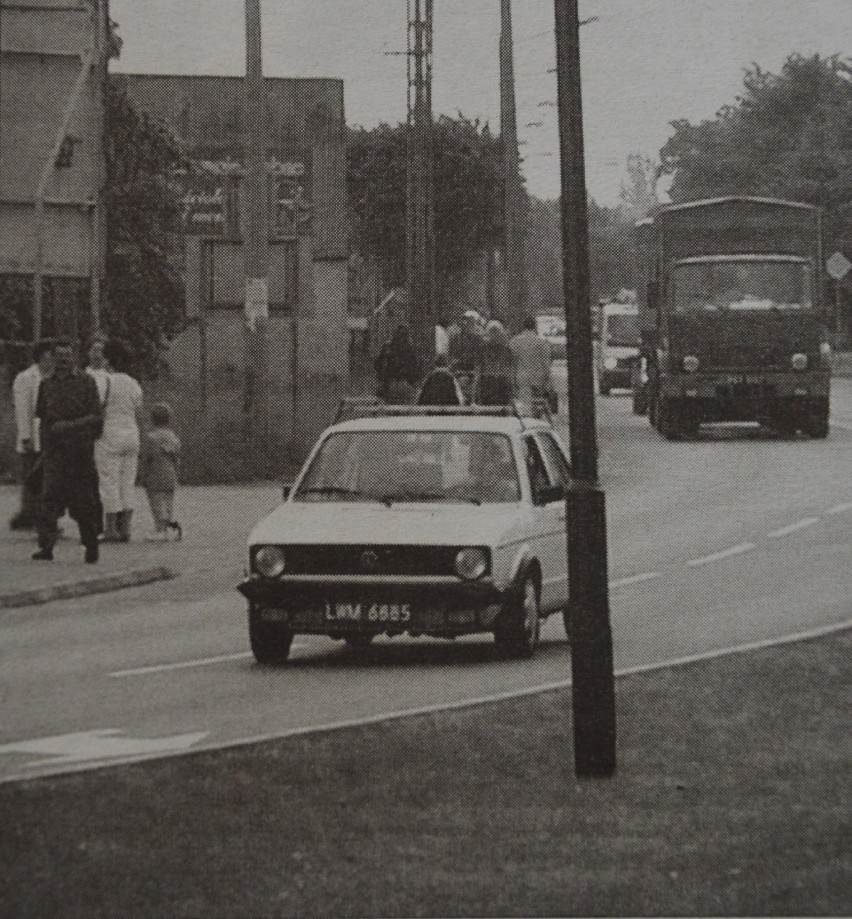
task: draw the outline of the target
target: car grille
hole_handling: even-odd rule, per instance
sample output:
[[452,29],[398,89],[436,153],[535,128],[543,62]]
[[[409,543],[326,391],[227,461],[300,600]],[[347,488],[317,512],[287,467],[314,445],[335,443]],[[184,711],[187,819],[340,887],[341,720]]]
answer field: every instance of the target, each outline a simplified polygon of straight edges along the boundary
[[366,545],[353,546],[327,545],[295,545],[285,546],[286,574],[371,575],[451,575],[455,573],[454,560],[459,548],[451,547]]

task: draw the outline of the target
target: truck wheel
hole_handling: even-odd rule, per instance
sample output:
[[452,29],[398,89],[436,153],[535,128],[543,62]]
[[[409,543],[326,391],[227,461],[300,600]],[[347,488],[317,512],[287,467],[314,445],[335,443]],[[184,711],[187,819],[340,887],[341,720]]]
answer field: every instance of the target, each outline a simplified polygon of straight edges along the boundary
[[814,439],[823,439],[827,438],[829,431],[829,422],[828,411],[811,414],[808,420],[806,433]]
[[260,620],[259,612],[253,605],[249,610],[249,634],[250,646],[256,661],[260,664],[267,665],[277,665],[285,663],[288,658],[294,635],[293,631],[276,623],[265,623]]
[[640,416],[646,415],[649,411],[648,399],[647,395],[642,388],[634,388],[632,398],[632,409],[634,414]]
[[504,620],[495,631],[495,641],[501,651],[510,658],[530,658],[534,656],[540,636],[540,614],[538,589],[534,577],[528,573],[523,582],[519,597],[507,611]]
[[658,407],[659,419],[658,417],[659,430],[663,437],[671,441],[679,440],[683,437],[679,418],[678,414],[666,399]]

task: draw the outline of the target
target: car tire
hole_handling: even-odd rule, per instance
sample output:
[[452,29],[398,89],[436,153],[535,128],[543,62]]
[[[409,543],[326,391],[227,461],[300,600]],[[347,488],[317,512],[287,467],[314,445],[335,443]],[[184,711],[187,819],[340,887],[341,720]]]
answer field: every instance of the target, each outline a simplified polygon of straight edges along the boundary
[[538,587],[533,574],[527,574],[522,582],[518,597],[505,612],[501,624],[495,631],[495,641],[501,651],[508,657],[514,659],[530,658],[534,656],[539,641],[541,624]]
[[257,663],[265,665],[279,665],[285,663],[288,659],[294,635],[293,631],[276,623],[266,623],[261,621],[258,612],[254,607],[249,609],[249,637],[251,649]]
[[352,648],[358,650],[362,650],[369,646],[374,639],[375,635],[371,633],[356,633],[344,636],[345,642]]
[[826,439],[829,433],[829,421],[828,412],[812,413],[807,422],[806,432],[811,438],[818,439]]
[[657,405],[658,417],[658,427],[659,431],[665,439],[672,441],[682,440],[683,436],[679,414],[668,400],[664,400]]

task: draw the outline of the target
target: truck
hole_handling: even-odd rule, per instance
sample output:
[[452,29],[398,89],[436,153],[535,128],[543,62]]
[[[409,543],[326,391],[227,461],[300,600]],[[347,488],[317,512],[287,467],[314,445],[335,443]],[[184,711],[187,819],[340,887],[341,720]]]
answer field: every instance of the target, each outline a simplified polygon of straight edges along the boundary
[[599,305],[597,364],[598,387],[601,395],[608,396],[613,388],[631,389],[634,368],[639,358],[640,327],[639,320],[639,310],[636,303],[626,303],[601,301]]
[[669,441],[693,436],[704,423],[758,422],[788,437],[800,431],[814,438],[826,438],[829,428],[830,351],[823,291],[821,214],[817,208],[801,203],[768,198],[733,196],[669,205],[641,223],[648,268],[647,299],[641,310],[641,355],[634,377],[634,406],[647,407],[650,423]]

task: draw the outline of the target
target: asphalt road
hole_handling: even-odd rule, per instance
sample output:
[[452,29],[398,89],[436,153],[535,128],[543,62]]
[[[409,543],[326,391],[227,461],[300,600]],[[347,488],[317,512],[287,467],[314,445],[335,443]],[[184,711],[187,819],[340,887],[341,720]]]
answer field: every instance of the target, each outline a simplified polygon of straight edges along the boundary
[[[502,662],[485,636],[456,642],[380,640],[364,655],[324,638],[297,637],[290,665],[277,669],[257,667],[248,653],[243,600],[234,590],[240,546],[218,566],[180,580],[98,597],[5,612],[0,623],[0,781],[212,746],[523,691],[566,681],[570,675],[570,657],[561,618],[546,622],[539,656],[528,662]],[[849,563],[852,522],[852,380],[834,382],[832,430],[827,441],[780,440],[743,427],[706,431],[696,442],[668,443],[630,411],[630,399],[621,394],[598,400],[602,476],[608,503],[612,619],[617,669],[628,669],[802,633],[852,620],[852,567]]]

